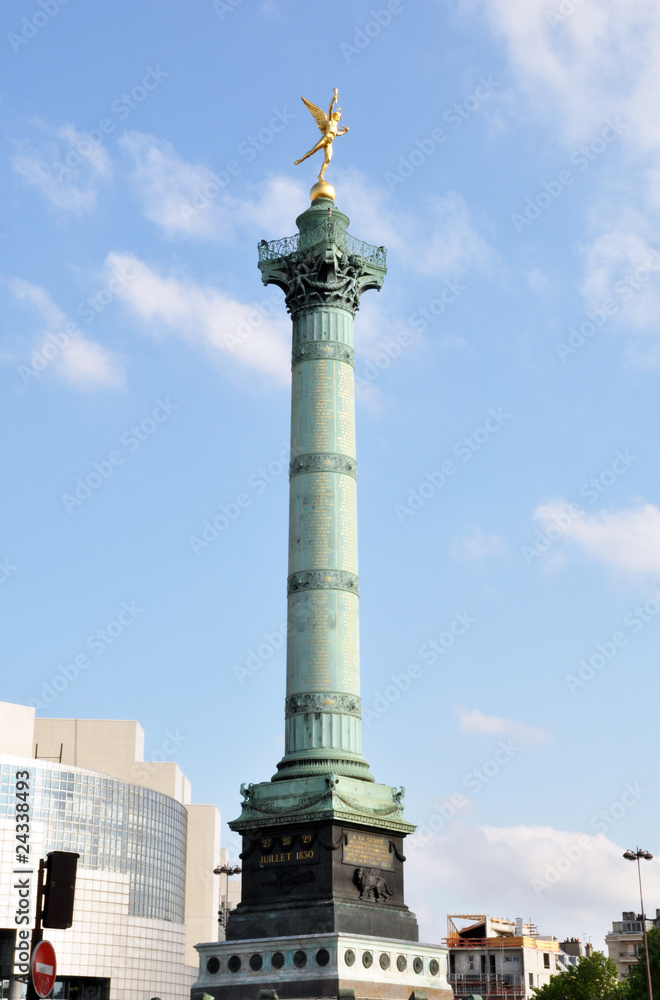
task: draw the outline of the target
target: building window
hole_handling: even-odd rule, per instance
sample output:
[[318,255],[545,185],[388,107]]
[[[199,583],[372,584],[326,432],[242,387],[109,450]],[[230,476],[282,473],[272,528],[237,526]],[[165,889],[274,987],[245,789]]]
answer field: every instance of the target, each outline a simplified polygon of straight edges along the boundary
[[[65,765],[34,768],[34,819],[45,824],[44,851],[74,850],[80,853],[80,867],[123,873],[130,876],[130,915],[183,923],[185,891],[184,861],[187,831],[186,807],[160,793],[113,779],[101,779],[93,775],[67,771]],[[0,798],[0,817],[11,811],[11,803]],[[4,788],[5,767],[2,771]]]
[[528,975],[529,975],[529,984],[530,988],[533,988],[534,984],[534,978],[533,973],[530,972]]
[[548,953],[544,953],[543,956],[544,964],[544,968],[546,969],[550,969],[550,954]]

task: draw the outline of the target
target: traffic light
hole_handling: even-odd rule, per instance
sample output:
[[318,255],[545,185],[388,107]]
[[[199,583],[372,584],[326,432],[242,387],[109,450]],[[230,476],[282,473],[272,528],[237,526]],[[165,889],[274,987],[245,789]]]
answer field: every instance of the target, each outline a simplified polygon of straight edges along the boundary
[[78,853],[56,851],[48,853],[45,866],[46,874],[42,922],[43,927],[65,929],[72,926]]

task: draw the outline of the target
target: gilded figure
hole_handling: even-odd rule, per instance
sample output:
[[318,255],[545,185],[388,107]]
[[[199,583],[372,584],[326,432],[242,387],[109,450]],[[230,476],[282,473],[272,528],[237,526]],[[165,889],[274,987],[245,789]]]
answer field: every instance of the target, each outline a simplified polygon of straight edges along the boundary
[[332,144],[335,138],[345,134],[349,131],[348,127],[339,125],[341,117],[341,109],[335,106],[338,99],[338,89],[335,87],[327,116],[324,111],[303,97],[301,99],[314,118],[323,136],[304,156],[295,162],[296,166],[320,150],[324,150],[324,161],[318,176],[318,181],[323,182],[325,172],[332,157]]

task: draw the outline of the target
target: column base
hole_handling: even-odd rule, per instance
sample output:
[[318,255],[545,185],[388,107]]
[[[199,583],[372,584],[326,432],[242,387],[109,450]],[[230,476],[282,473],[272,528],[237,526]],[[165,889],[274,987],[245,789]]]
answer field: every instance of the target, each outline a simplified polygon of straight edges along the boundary
[[293,778],[323,776],[330,774],[359,779],[363,781],[374,782],[375,780],[369,771],[369,765],[361,756],[355,755],[352,759],[345,755],[334,757],[326,750],[324,756],[320,757],[318,751],[304,752],[295,752],[285,756],[277,765],[277,773],[271,777],[271,781],[281,781]]
[[329,934],[289,935],[276,938],[257,938],[236,942],[217,942],[196,945],[200,958],[200,975],[192,990],[193,1000],[201,993],[207,993],[216,1000],[258,1000],[263,991],[271,991],[281,1000],[304,1000],[308,998],[365,998],[369,1000],[453,1000],[453,993],[447,981],[447,951],[439,946],[399,940],[385,940],[370,934]]

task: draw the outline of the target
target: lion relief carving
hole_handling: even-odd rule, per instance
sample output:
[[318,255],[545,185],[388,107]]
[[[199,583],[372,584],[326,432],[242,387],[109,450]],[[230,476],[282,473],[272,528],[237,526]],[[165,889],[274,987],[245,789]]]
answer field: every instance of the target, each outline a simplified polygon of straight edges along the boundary
[[372,869],[360,867],[355,870],[354,880],[360,892],[360,899],[372,900],[378,902],[385,902],[388,896],[394,895],[394,892],[389,889],[384,877],[379,874],[374,873]]

